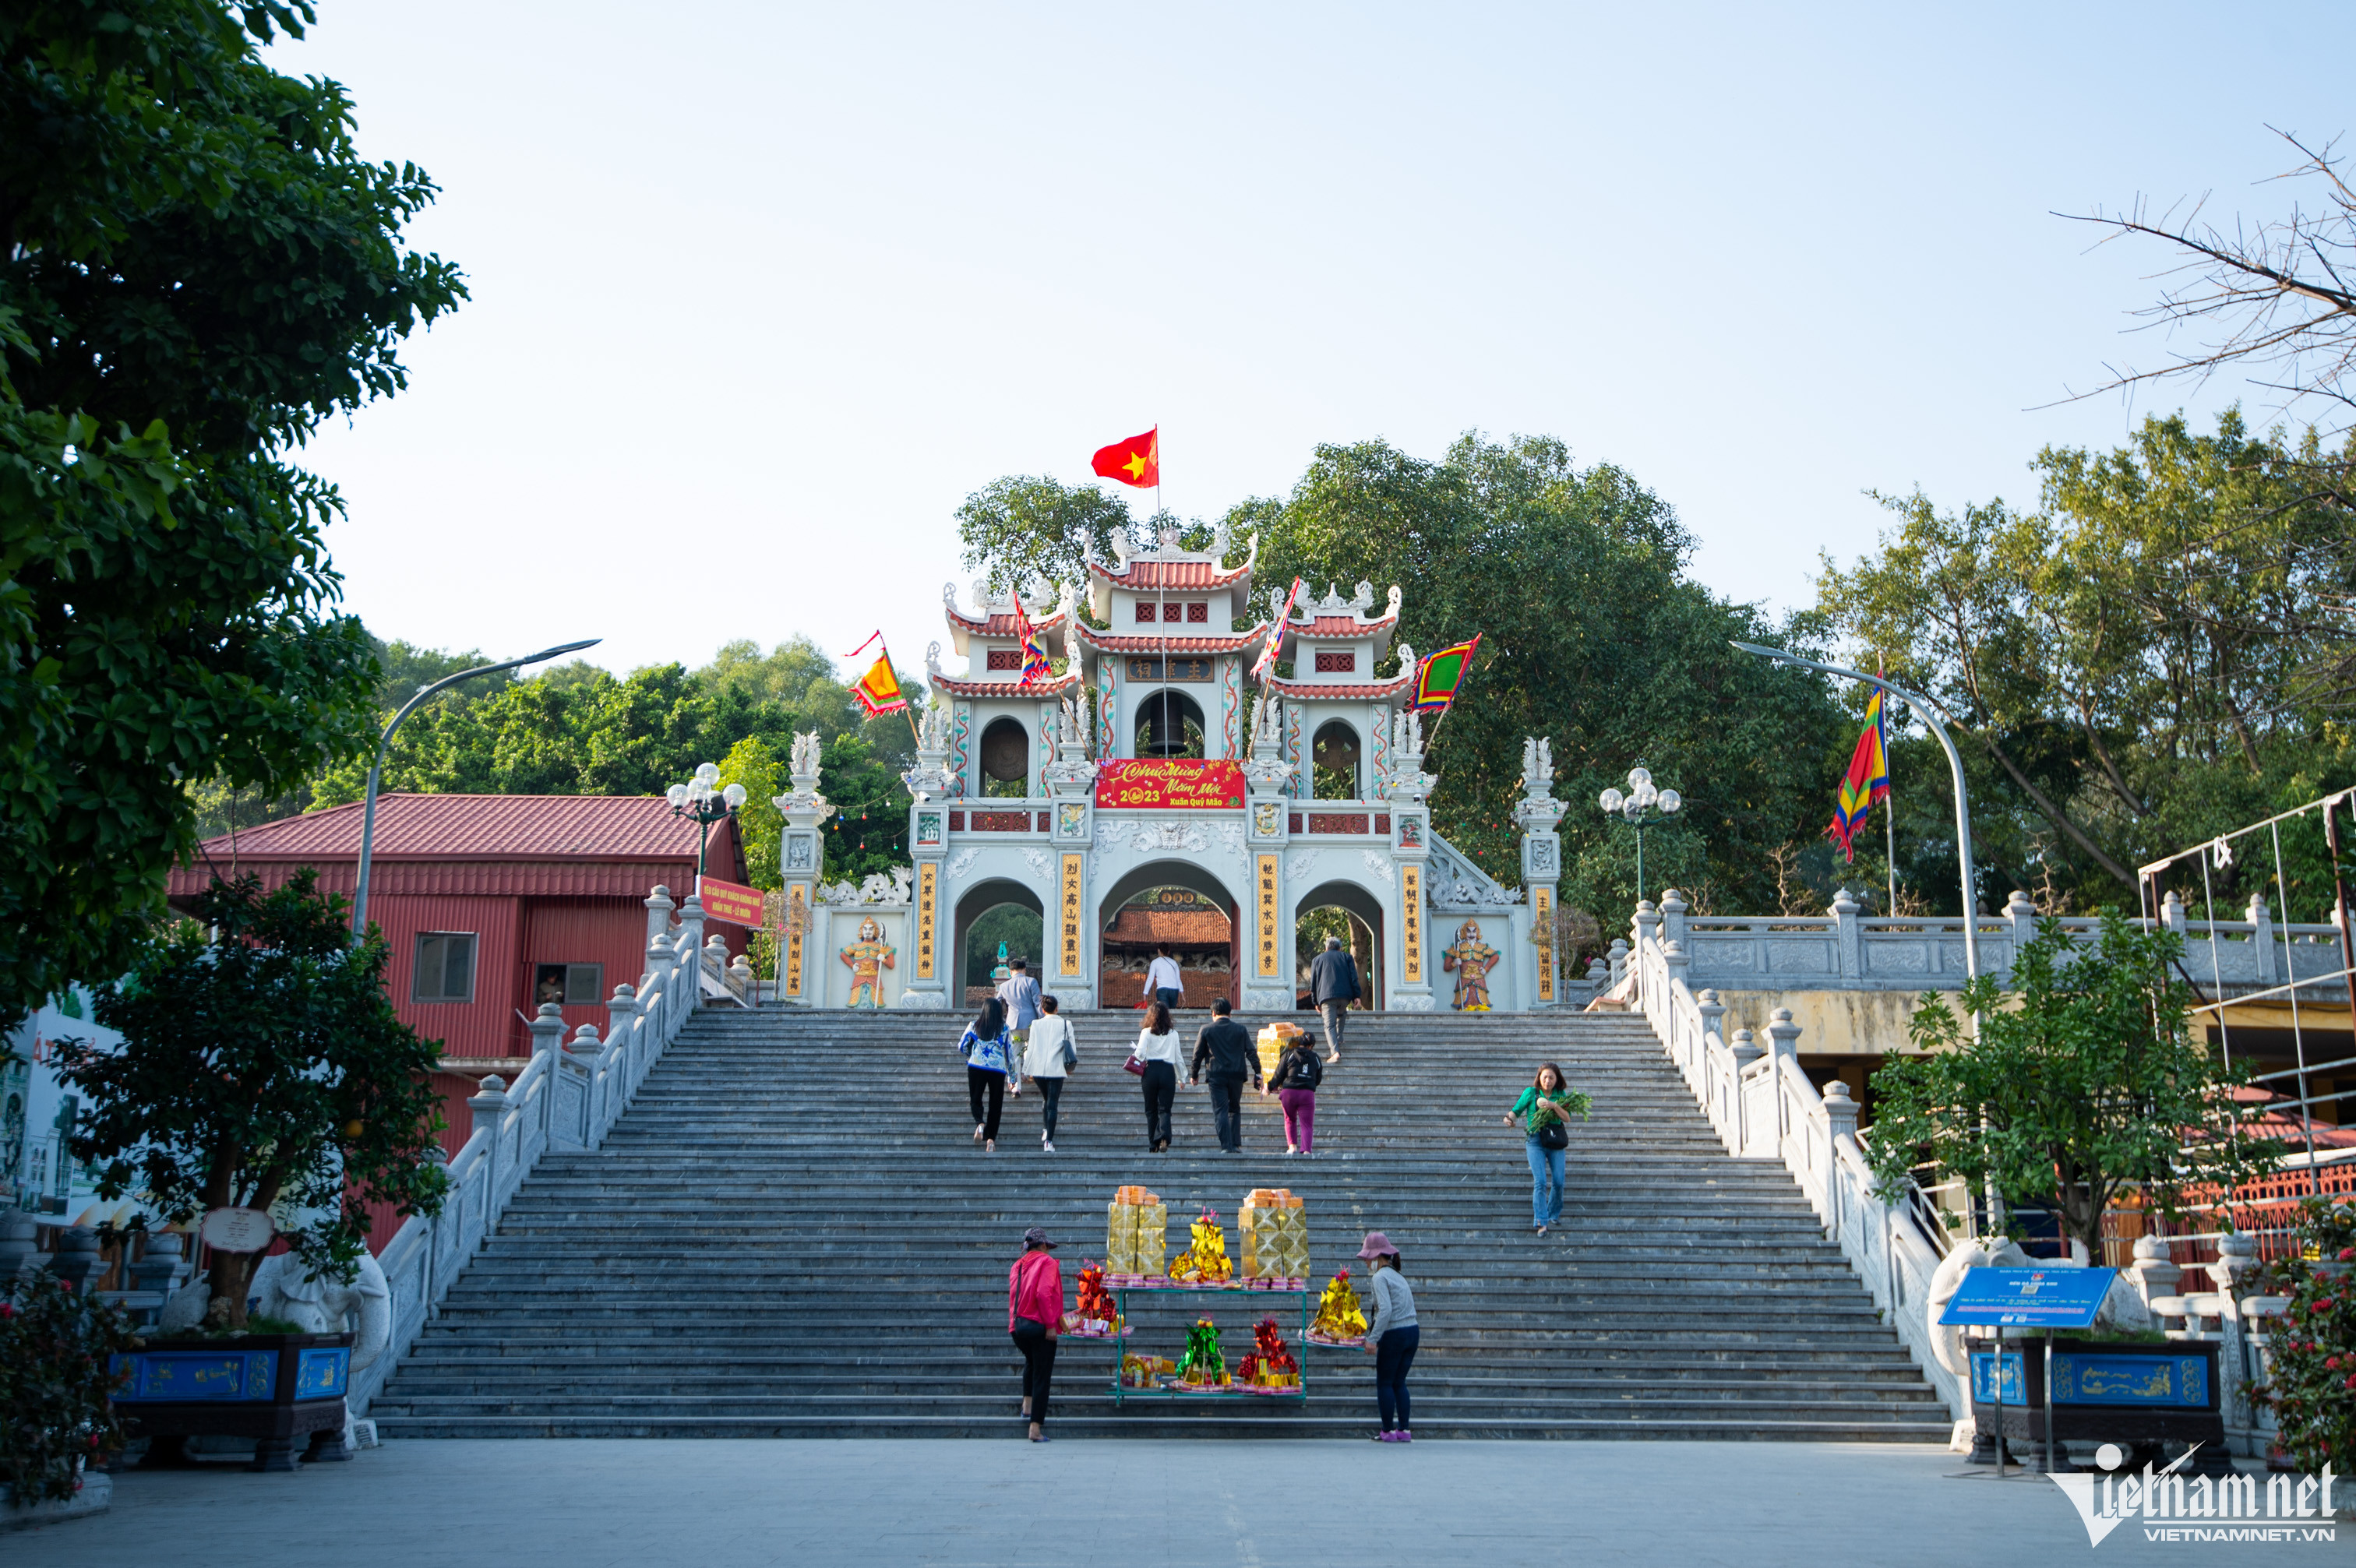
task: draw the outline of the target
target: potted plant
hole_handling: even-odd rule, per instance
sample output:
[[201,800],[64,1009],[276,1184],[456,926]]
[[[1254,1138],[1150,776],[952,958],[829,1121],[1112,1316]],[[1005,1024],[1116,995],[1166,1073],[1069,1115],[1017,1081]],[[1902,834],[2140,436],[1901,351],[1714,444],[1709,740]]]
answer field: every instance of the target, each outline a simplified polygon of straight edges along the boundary
[[[278,1216],[277,1233],[311,1273],[348,1281],[366,1246],[371,1202],[408,1214],[437,1212],[447,1178],[426,1156],[441,1124],[432,1078],[439,1050],[397,1019],[383,987],[386,945],[375,931],[355,943],[340,900],[320,895],[308,870],[266,895],[254,877],[215,881],[198,901],[198,918],[154,937],[122,979],[97,990],[95,1018],[123,1037],[114,1048],[61,1041],[60,1075],[87,1098],[71,1152],[99,1167],[102,1196],[134,1194],[146,1209],[177,1222],[230,1210]],[[291,1467],[291,1439],[310,1432],[340,1437],[351,1336],[274,1332],[293,1326],[247,1322],[247,1296],[262,1250],[234,1252],[212,1250],[206,1311],[196,1332],[148,1341],[124,1359],[129,1380],[117,1397],[136,1434],[165,1438],[219,1433],[257,1438],[257,1468]]]
[[[2008,1210],[2037,1207],[2052,1212],[2063,1236],[2102,1257],[2102,1218],[2125,1190],[2140,1190],[2160,1212],[2178,1218],[2187,1188],[2228,1191],[2276,1161],[2283,1146],[2257,1132],[2264,1104],[2236,1097],[2248,1068],[2227,1069],[2187,1027],[2192,995],[2175,965],[2181,945],[2173,932],[2145,928],[2105,911],[2091,944],[2082,944],[2049,918],[2014,956],[2008,990],[1983,976],[1962,994],[1971,1029],[1936,994],[1925,995],[1910,1028],[1920,1055],[1893,1060],[1871,1079],[1878,1107],[1868,1152],[1882,1196],[1895,1201],[1913,1168],[1928,1160],[1976,1192],[1993,1187]],[[2055,1424],[2057,1438],[2223,1441],[2215,1343],[2081,1337],[2055,1340]],[[2042,1353],[2040,1348],[1998,1367],[1991,1350],[1973,1358],[1974,1411],[2002,1391],[2007,1433],[2043,1437]]]

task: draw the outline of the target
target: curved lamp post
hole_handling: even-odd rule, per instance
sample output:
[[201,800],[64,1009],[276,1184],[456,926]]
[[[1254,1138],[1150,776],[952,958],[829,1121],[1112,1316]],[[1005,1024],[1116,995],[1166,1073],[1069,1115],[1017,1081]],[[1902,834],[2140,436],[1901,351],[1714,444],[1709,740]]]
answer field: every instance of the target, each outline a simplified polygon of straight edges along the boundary
[[380,769],[392,734],[405,718],[425,699],[454,684],[477,677],[513,669],[596,645],[603,639],[589,639],[549,648],[505,662],[464,670],[419,688],[385,727],[367,779],[362,837],[357,869],[351,928],[356,939],[365,937],[372,849],[373,827],[378,798]]
[[731,783],[723,788],[715,787],[719,770],[714,763],[701,763],[690,782],[673,784],[665,794],[675,816],[690,817],[698,823],[701,830],[698,861],[699,885],[703,876],[710,825],[734,816],[748,796],[742,784]]
[[1599,796],[1599,805],[1607,817],[1617,816],[1634,827],[1637,836],[1636,900],[1641,903],[1644,899],[1644,831],[1655,819],[1655,812],[1663,822],[1682,810],[1682,797],[1676,789],[1656,789],[1648,769],[1640,762],[1628,774],[1629,790],[1624,795],[1617,788],[1608,788]]
[[1897,686],[1881,677],[1808,659],[1783,650],[1733,641],[1730,645],[1747,654],[1866,683],[1915,708],[1942,743],[1951,765],[1955,795],[1955,819],[1960,861],[1965,954],[1967,980],[1979,976],[1976,937],[1976,901],[1966,785],[1961,759],[1944,724],[1954,722],[1940,705],[1926,697]]

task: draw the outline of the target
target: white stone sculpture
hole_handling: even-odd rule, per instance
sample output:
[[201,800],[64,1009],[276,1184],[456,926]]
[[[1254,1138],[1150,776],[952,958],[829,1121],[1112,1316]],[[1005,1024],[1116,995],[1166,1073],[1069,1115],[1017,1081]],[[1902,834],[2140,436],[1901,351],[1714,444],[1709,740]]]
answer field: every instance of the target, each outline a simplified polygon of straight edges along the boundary
[[346,1331],[348,1316],[356,1317],[358,1332],[349,1367],[355,1374],[383,1354],[391,1339],[391,1313],[389,1283],[375,1257],[362,1253],[355,1277],[348,1284],[314,1275],[290,1253],[263,1259],[249,1288],[254,1314],[295,1322],[304,1332],[333,1334]]

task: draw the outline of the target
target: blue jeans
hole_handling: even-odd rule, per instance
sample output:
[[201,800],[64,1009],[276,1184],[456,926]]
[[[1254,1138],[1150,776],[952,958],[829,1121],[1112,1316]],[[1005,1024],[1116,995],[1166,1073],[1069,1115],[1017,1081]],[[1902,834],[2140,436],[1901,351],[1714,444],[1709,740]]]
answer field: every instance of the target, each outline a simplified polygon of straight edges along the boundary
[[1526,1139],[1526,1151],[1533,1180],[1532,1197],[1534,1226],[1552,1225],[1558,1220],[1563,1203],[1567,1150],[1544,1148],[1535,1136]]
[[1405,1381],[1419,1343],[1419,1327],[1409,1326],[1387,1329],[1376,1347],[1376,1380],[1379,1418],[1383,1431],[1409,1429],[1410,1403]]

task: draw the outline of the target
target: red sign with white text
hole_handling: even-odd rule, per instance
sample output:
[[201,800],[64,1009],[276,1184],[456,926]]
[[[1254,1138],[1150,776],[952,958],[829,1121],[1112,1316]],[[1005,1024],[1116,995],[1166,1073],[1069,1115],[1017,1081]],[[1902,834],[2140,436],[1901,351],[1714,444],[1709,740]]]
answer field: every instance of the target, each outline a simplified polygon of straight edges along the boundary
[[704,877],[699,883],[700,901],[706,917],[756,929],[764,925],[764,896],[760,890]]
[[1138,759],[1099,762],[1094,799],[1099,808],[1183,810],[1241,809],[1247,787],[1238,763],[1231,760]]

